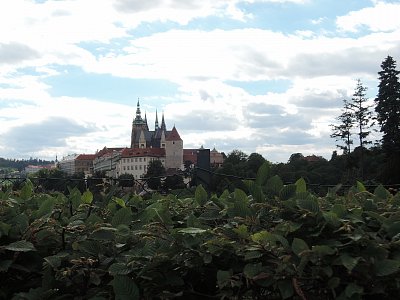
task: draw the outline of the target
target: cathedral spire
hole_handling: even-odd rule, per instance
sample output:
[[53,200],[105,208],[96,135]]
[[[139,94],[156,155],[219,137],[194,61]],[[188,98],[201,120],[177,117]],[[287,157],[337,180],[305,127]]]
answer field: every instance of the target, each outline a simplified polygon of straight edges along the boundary
[[161,129],[165,131],[166,131],[166,127],[164,117],[164,113],[163,111],[162,116]]
[[155,127],[155,130],[158,130],[159,126],[158,121],[158,113],[156,109]]
[[140,106],[139,99],[138,97],[137,105],[136,116],[136,120],[140,120],[142,119],[141,115]]
[[147,129],[148,129],[147,115],[146,111],[145,113],[144,122]]

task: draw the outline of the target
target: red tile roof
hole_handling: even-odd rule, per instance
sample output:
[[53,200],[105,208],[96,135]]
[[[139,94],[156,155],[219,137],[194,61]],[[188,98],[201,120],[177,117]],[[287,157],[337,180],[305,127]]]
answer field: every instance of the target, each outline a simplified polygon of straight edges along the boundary
[[165,156],[165,149],[163,148],[125,148],[122,152],[121,157],[125,158],[128,157],[142,157],[147,156],[156,157],[160,157]]
[[96,156],[96,154],[81,154],[77,156],[76,159],[77,160],[94,160]]
[[175,126],[173,128],[166,138],[167,141],[182,141],[182,140]]

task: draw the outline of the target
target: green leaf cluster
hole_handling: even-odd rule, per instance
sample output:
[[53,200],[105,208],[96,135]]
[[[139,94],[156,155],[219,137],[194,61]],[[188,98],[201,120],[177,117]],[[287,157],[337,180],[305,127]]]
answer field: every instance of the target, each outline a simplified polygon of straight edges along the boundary
[[204,299],[208,298],[235,299],[370,299],[375,298],[396,299],[400,291],[400,195],[391,195],[382,185],[370,194],[360,181],[344,196],[336,195],[332,189],[326,197],[318,197],[308,191],[304,178],[286,186],[278,176],[270,176],[269,166],[265,163],[260,168],[254,181],[243,181],[243,188],[223,192],[220,196],[208,195],[202,186],[198,186],[193,197],[181,199],[173,195],[162,196],[155,193],[150,200],[128,194],[119,198],[111,193],[97,202],[90,191],[80,192],[77,188],[69,189],[67,194],[49,194],[35,193],[28,182],[20,191],[8,191],[0,193],[0,299]]

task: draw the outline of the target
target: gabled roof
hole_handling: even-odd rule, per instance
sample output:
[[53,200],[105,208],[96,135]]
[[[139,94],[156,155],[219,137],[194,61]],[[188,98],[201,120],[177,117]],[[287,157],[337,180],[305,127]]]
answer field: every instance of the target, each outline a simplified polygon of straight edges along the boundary
[[174,126],[172,130],[170,131],[166,137],[166,140],[169,141],[182,141],[182,140],[175,126]]
[[122,158],[131,157],[142,157],[146,156],[155,157],[161,157],[165,156],[165,149],[163,148],[125,148],[122,152],[121,156]]
[[94,160],[96,156],[96,154],[81,154],[77,156],[76,159],[77,160]]

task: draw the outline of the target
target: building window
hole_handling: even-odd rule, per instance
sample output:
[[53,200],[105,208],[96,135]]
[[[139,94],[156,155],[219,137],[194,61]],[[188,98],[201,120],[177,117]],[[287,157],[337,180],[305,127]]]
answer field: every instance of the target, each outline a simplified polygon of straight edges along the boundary
[[144,163],[146,160],[146,158],[143,158]]
[[139,162],[142,162],[142,158],[139,158]]
[[139,169],[142,170],[142,165],[141,166],[140,164]]
[[137,170],[137,165],[135,165],[135,170]]
[[126,168],[127,167],[123,166],[123,170],[126,170]]
[[135,162],[137,162],[137,158],[135,158]]

